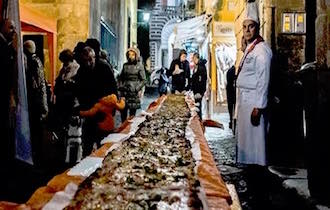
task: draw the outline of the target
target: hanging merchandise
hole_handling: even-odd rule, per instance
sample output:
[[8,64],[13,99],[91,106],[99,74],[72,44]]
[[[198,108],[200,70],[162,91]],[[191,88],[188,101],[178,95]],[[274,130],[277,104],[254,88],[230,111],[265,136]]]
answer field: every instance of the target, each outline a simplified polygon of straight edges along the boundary
[[216,45],[215,52],[216,57],[217,77],[217,102],[220,103],[225,103],[227,99],[226,94],[226,85],[227,83],[226,78],[226,74],[229,69],[234,65],[236,58],[236,45],[231,43],[219,43]]

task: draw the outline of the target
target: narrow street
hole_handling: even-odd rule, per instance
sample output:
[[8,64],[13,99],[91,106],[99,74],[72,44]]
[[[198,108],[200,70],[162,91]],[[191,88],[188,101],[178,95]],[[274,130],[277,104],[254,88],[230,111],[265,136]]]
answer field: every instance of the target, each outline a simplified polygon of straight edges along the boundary
[[[242,209],[247,210],[252,210],[251,203],[258,202],[258,198],[253,196],[246,180],[246,171],[244,166],[236,164],[236,140],[230,128],[229,130],[229,116],[227,112],[224,112],[215,114],[210,118],[224,124],[224,130],[218,128],[206,127],[205,131],[205,135],[214,158],[224,180],[228,184],[233,184],[235,187],[239,197]],[[317,209],[311,200],[305,199],[292,189],[285,189],[282,184],[284,180],[278,176],[270,173],[271,175],[271,181],[263,188],[267,189],[270,196],[266,205],[269,210],[285,210],[289,209],[310,210]],[[147,88],[145,93],[142,105],[143,111],[154,100],[158,97],[157,91],[151,88]],[[222,107],[222,111],[226,110],[226,107]]]
[[[258,198],[252,195],[250,188],[247,184],[245,167],[241,165],[236,164],[236,140],[230,128],[229,130],[229,116],[227,112],[224,112],[215,114],[210,118],[224,124],[224,130],[218,128],[206,127],[205,131],[205,135],[214,158],[217,164],[218,169],[221,171],[221,175],[227,184],[233,184],[235,187],[239,197],[242,209],[247,210],[252,210],[251,203],[258,202]],[[269,210],[285,210],[290,209],[309,210],[318,209],[311,202],[310,200],[305,199],[292,189],[287,189],[282,186],[284,180],[273,174],[271,174],[271,181],[263,188],[267,189],[270,196],[267,205]],[[145,110],[150,103],[158,97],[158,94],[156,90],[151,88],[147,88],[144,97],[143,103],[141,104],[143,109],[138,111]],[[222,107],[222,111],[226,110],[226,107]]]
[[[330,132],[330,26],[330,0],[100,0],[0,0],[0,67],[3,71],[0,92],[0,98],[5,103],[0,115],[0,209],[41,209],[45,210],[72,209],[151,209],[232,210],[330,210]],[[190,117],[194,110],[199,117]],[[235,126],[236,134],[230,129]]]
[[[242,209],[256,209],[251,207],[251,203],[258,203],[258,198],[253,196],[250,188],[254,188],[247,185],[246,168],[243,166],[235,163],[236,153],[236,140],[228,126],[229,120],[229,116],[227,112],[213,115],[212,119],[224,124],[224,130],[217,128],[213,128],[207,127],[205,131],[205,137],[206,137],[218,167],[225,182],[229,184],[234,184],[239,197]],[[270,174],[271,180],[264,188],[268,190],[269,196],[268,202],[264,205],[269,209],[284,210],[288,209],[311,210],[316,208],[310,201],[298,195],[298,193],[293,189],[286,189],[281,185],[284,180],[273,174]]]

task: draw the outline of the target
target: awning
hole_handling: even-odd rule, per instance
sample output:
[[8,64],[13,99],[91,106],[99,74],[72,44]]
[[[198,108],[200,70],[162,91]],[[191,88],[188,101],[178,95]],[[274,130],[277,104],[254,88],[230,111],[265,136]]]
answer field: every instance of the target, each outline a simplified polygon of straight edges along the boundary
[[23,4],[19,4],[20,10],[21,32],[37,32],[46,33],[47,35],[47,40],[49,51],[50,66],[51,80],[50,82],[53,88],[55,81],[55,77],[56,59],[57,27],[57,20],[54,18],[52,18],[43,14],[38,11],[28,7]]
[[177,24],[174,30],[175,34],[176,34],[175,43],[182,43],[187,41],[196,40],[194,41],[200,42],[204,41],[207,36],[207,26],[212,17],[212,16],[203,14],[205,15],[202,15],[182,22]]
[[57,22],[55,18],[52,18],[41,13],[40,12],[28,7],[23,4],[20,4],[20,18],[21,22],[23,22],[27,24],[35,26],[44,30],[55,34],[57,33]]

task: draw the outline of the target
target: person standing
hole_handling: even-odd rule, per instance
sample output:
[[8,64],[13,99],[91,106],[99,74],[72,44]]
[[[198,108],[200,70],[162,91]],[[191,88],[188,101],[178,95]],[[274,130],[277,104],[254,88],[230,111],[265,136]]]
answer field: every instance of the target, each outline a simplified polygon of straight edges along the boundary
[[182,92],[186,90],[189,86],[190,73],[189,62],[185,59],[187,59],[187,54],[186,50],[181,50],[178,58],[173,60],[168,71],[166,73],[168,77],[172,77],[172,88],[171,92],[173,93],[178,92]]
[[94,85],[96,89],[95,96],[94,104],[100,99],[105,96],[112,94],[118,95],[117,88],[117,84],[114,76],[114,72],[111,65],[106,61],[100,57],[101,48],[100,43],[97,39],[91,38],[90,38],[86,40],[85,44],[93,49],[95,54],[95,67],[97,79],[98,80],[94,80],[97,81]]
[[63,65],[57,77],[55,82],[54,93],[54,111],[52,115],[52,126],[54,130],[58,132],[60,139],[64,139],[67,135],[66,130],[68,126],[70,119],[72,116],[74,107],[77,102],[77,74],[80,66],[74,59],[73,53],[70,49],[66,49],[61,52],[59,56],[59,60],[63,63]]
[[238,92],[237,114],[238,122],[238,162],[242,163],[251,164],[266,165],[265,133],[266,129],[266,124],[265,119],[262,113],[267,107],[268,88],[270,76],[270,68],[272,55],[272,51],[259,34],[259,21],[255,3],[248,3],[247,11],[243,23],[243,35],[248,44],[246,48],[238,70],[237,84]]
[[33,160],[36,165],[40,165],[42,160],[43,129],[44,131],[43,123],[46,119],[48,112],[47,94],[45,76],[43,65],[40,59],[36,54],[36,47],[35,43],[31,40],[24,41],[24,53],[26,57],[26,78],[27,94],[29,110],[30,128],[31,136],[32,150]]
[[194,94],[195,102],[199,104],[198,107],[199,111],[197,112],[201,120],[202,118],[202,99],[206,90],[207,74],[206,65],[205,67],[206,61],[205,59],[201,59],[199,54],[198,53],[194,53],[193,58],[195,65],[191,79],[191,90],[192,90]]
[[227,98],[228,110],[230,119],[229,126],[230,129],[233,129],[233,122],[234,124],[233,117],[234,108],[236,101],[236,93],[235,82],[236,78],[235,66],[233,66],[227,71],[226,76],[227,80],[226,89]]
[[165,67],[163,67],[158,71],[160,71],[160,75],[159,82],[158,91],[160,96],[168,94],[167,93],[167,89],[169,81],[167,75],[166,76],[166,71],[167,71]]
[[267,182],[270,174],[265,166],[267,165],[266,152],[266,131],[267,123],[265,115],[265,111],[267,107],[268,89],[270,77],[270,71],[272,55],[272,51],[263,39],[259,34],[259,22],[257,6],[255,2],[248,3],[243,18],[243,35],[247,45],[237,73],[237,86],[238,90],[237,103],[237,163],[247,164],[247,184],[251,191],[255,193],[256,199],[259,203],[259,207],[267,202],[267,189],[263,188],[267,185],[262,182]]
[[11,20],[6,19],[0,22],[0,56],[1,78],[0,95],[2,102],[3,108],[1,109],[0,132],[2,136],[2,140],[0,142],[0,159],[1,163],[7,164],[14,156],[14,142],[13,133],[10,128],[10,121],[12,121],[11,117],[15,115],[14,110],[16,106],[16,97],[14,97],[15,77],[16,72],[15,68],[16,56],[16,51],[14,45],[14,40],[16,35],[16,30],[15,23]]
[[119,77],[119,89],[121,93],[121,96],[125,98],[126,104],[124,109],[121,113],[122,122],[126,121],[128,114],[128,110],[130,116],[134,116],[137,109],[141,108],[141,104],[140,97],[141,91],[144,86],[146,82],[145,70],[143,64],[139,60],[140,53],[137,49],[132,47],[128,49],[126,53],[127,61],[123,66],[123,68]]
[[[81,64],[76,77],[77,85],[77,95],[79,103],[79,110],[88,110],[94,106],[100,99],[107,95],[117,94],[117,87],[111,70],[108,65],[104,65],[99,62],[96,57],[95,52],[91,47],[87,46],[82,50],[81,55]],[[83,155],[86,156],[90,154],[93,149],[94,143],[100,146],[99,142],[103,139],[97,139],[96,135],[97,129],[97,121],[104,116],[101,116],[98,115],[93,118],[89,118],[84,121],[83,126],[83,132],[82,136],[83,146]]]

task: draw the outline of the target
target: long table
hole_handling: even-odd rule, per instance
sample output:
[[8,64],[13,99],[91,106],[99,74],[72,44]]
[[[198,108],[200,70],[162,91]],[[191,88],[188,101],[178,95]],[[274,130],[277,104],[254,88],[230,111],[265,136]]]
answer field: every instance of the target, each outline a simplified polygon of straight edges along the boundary
[[[211,210],[229,210],[232,202],[229,192],[223,180],[214,160],[204,135],[201,122],[196,115],[192,120],[190,125],[195,135],[195,140],[199,141],[202,159],[198,168],[197,174],[201,185],[205,192],[208,208]],[[41,187],[36,190],[25,204],[18,204],[6,202],[0,202],[0,209],[42,209],[52,198],[56,192],[63,191],[67,185],[72,182],[78,185],[87,177],[77,176],[71,176],[67,175],[68,170],[54,177],[48,182],[46,186]],[[101,147],[90,155],[93,157],[105,157],[108,150],[112,145],[111,143],[106,143]],[[165,100],[166,96],[162,96],[149,105],[147,112],[151,113],[155,112],[158,106]],[[116,131],[123,133],[129,133],[130,129],[130,123],[127,119]]]

